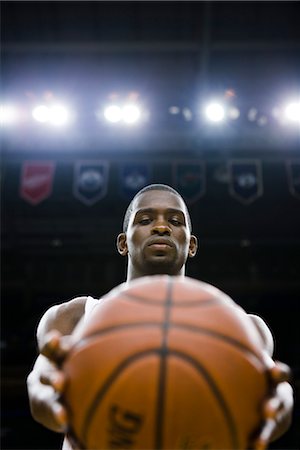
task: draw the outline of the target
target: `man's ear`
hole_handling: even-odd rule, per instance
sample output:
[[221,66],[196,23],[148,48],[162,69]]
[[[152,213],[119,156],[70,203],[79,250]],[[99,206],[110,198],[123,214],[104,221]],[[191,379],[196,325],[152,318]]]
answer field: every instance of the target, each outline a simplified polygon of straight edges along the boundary
[[120,233],[117,238],[117,248],[120,255],[125,256],[128,254],[128,250],[127,243],[126,234],[124,233]]
[[198,246],[198,241],[196,236],[192,235],[191,235],[190,239],[189,252],[189,257],[191,257],[191,258],[195,256],[197,252]]

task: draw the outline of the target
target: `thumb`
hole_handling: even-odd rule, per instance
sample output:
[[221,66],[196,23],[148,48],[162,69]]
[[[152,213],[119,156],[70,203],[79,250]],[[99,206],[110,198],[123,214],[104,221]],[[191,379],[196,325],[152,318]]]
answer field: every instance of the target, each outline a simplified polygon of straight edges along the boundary
[[276,421],[270,418],[265,421],[263,428],[260,433],[258,437],[255,440],[253,446],[254,450],[266,450],[269,443],[272,435],[277,425],[276,426]]
[[52,406],[52,410],[54,418],[57,424],[58,424],[61,431],[62,432],[66,433],[67,429],[67,413],[65,408],[59,403],[58,402],[54,402]]
[[56,363],[60,363],[64,360],[72,345],[72,340],[71,336],[62,336],[60,332],[56,330],[52,330],[46,334],[44,342],[41,348],[41,354],[42,354],[52,361]]
[[269,372],[271,379],[276,385],[282,382],[289,381],[291,378],[291,370],[289,366],[279,361],[275,361],[275,363],[273,367],[269,370]]

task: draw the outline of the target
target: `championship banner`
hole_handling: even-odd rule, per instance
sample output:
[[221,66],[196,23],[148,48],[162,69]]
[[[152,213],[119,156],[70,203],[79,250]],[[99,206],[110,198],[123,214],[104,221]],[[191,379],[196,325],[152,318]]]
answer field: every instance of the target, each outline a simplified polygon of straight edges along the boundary
[[173,164],[173,185],[176,190],[181,194],[186,201],[190,203],[196,201],[205,194],[206,185],[205,172],[205,167],[204,162],[200,161],[188,161],[175,161]]
[[37,205],[44,200],[49,197],[52,191],[53,182],[55,167],[55,163],[52,161],[24,161],[22,167],[21,173],[20,190],[20,196],[29,203],[33,205]]
[[262,171],[261,162],[257,160],[246,160],[233,160],[229,161],[229,194],[244,204],[250,204],[263,194],[263,188]]
[[297,198],[300,199],[300,159],[297,159],[293,160],[288,160],[286,163],[287,174],[288,182],[289,189],[291,194]]
[[87,206],[93,205],[105,196],[107,192],[108,180],[109,165],[108,161],[98,160],[83,160],[75,163],[74,169],[73,192],[74,196]]
[[121,194],[127,198],[127,199],[131,200],[138,191],[150,183],[150,179],[151,173],[149,164],[144,163],[128,162],[123,164],[120,168],[120,184]]

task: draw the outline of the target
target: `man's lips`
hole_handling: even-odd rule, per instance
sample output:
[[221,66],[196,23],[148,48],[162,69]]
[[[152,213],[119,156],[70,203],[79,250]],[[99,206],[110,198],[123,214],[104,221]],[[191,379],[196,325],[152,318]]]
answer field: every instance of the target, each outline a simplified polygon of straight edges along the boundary
[[175,247],[174,246],[173,242],[167,239],[156,239],[158,238],[154,239],[149,242],[148,242],[147,246],[159,248],[171,247]]

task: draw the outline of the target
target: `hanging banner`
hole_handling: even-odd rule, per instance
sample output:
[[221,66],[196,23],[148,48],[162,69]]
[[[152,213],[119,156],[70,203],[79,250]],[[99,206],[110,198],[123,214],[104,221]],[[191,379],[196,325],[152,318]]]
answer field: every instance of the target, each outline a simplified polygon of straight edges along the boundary
[[189,161],[185,160],[183,161],[175,161],[173,164],[173,185],[176,190],[180,193],[187,202],[191,203],[196,201],[200,198],[205,194],[206,187],[205,172],[205,167],[204,162],[200,161]]
[[145,163],[127,162],[120,167],[120,184],[121,194],[127,198],[127,199],[131,200],[138,191],[150,183],[150,179],[151,173],[149,164]]
[[263,188],[262,171],[261,162],[257,160],[246,160],[243,159],[239,160],[233,160],[229,161],[229,193],[231,195],[242,203],[246,204],[250,204],[263,194]]
[[55,167],[55,163],[52,161],[24,161],[22,167],[21,173],[20,190],[20,196],[29,203],[33,205],[37,205],[44,200],[49,197],[52,191],[53,182]]
[[300,199],[300,159],[296,159],[294,160],[289,160],[286,162],[287,176],[289,189],[291,194],[297,198]]
[[75,163],[74,169],[73,192],[74,196],[87,206],[91,206],[103,198],[107,194],[108,179],[109,165],[108,161],[98,160],[83,160]]

